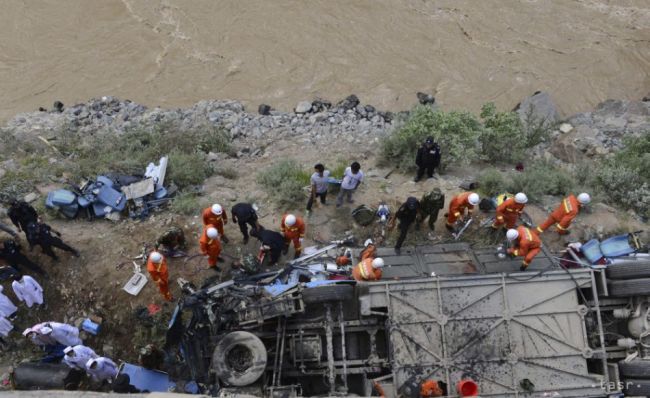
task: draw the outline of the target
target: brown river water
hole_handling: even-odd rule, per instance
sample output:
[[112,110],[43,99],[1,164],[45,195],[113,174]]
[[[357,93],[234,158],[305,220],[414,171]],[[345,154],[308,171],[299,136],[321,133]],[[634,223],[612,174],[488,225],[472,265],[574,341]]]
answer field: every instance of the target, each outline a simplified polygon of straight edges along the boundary
[[181,107],[206,98],[243,100],[251,111],[263,102],[283,110],[291,110],[299,101],[319,97],[335,101],[354,92],[364,102],[389,110],[407,109],[414,104],[416,91],[433,92],[444,109],[461,108],[476,111],[485,101],[495,101],[500,107],[509,108],[538,89],[549,91],[565,115],[585,110],[607,98],[636,99],[650,93],[650,0],[438,0],[23,0],[2,0],[0,15],[0,120],[5,120],[17,113],[48,107],[57,99],[70,104],[107,94],[130,99],[150,106]]

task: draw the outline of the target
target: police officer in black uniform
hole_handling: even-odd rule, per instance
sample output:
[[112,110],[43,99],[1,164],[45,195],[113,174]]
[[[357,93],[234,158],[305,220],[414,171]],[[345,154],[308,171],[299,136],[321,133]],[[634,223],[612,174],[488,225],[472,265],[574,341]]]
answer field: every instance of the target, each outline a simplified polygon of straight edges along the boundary
[[[60,239],[61,233],[53,229],[48,225],[44,223],[31,223],[28,227],[28,240],[31,245],[37,245],[41,246],[42,252],[56,261],[58,260],[58,256],[54,253],[53,248],[57,248],[72,253],[75,257],[79,257],[79,252],[74,248],[64,242]],[[58,235],[53,237],[52,232]]]
[[420,181],[426,171],[429,178],[433,178],[434,169],[439,167],[441,158],[439,145],[435,143],[432,137],[428,137],[423,144],[418,150],[416,156],[416,164],[418,168],[417,174],[414,180],[416,182]]
[[232,207],[231,212],[233,222],[237,222],[239,226],[241,232],[244,238],[243,243],[247,245],[249,238],[248,228],[247,224],[251,225],[251,231],[259,227],[258,221],[258,217],[255,210],[251,204],[245,203],[237,203]]
[[251,236],[255,237],[261,242],[265,249],[270,253],[270,260],[269,265],[271,266],[276,265],[278,261],[283,250],[285,244],[283,235],[278,232],[264,229],[263,227],[259,226],[259,227],[250,231]]

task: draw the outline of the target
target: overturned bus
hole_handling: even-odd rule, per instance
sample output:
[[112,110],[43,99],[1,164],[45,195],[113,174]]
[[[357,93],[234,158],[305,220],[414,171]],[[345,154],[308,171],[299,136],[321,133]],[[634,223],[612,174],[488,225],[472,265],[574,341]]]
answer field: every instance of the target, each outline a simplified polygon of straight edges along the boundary
[[392,249],[377,249],[387,265],[381,282],[361,283],[341,278],[333,264],[337,243],[288,264],[284,270],[240,277],[221,283],[216,282],[199,288],[180,280],[185,294],[175,311],[167,337],[171,346],[178,346],[185,379],[196,381],[215,394],[237,393],[273,397],[330,395],[351,396],[419,397],[422,383],[433,379],[442,387],[443,396],[458,397],[457,383],[470,380],[477,384],[481,397],[559,396],[572,397],[644,396],[650,392],[650,261],[641,255],[614,265],[593,267],[572,253],[568,260],[581,266],[567,270],[558,258],[545,251],[534,259],[527,272],[518,272],[519,261],[498,258],[492,250],[473,250],[465,242],[406,248],[397,256]]

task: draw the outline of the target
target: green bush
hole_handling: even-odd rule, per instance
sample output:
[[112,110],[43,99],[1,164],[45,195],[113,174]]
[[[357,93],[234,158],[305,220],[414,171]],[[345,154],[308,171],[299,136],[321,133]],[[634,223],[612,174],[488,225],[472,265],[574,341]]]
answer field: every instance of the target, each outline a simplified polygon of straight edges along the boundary
[[573,191],[575,186],[575,182],[570,174],[564,170],[547,162],[538,162],[530,165],[522,172],[514,172],[509,175],[508,191],[513,193],[520,192],[525,192],[531,201],[539,201],[543,195],[565,195]]
[[280,205],[285,205],[290,206],[305,200],[304,187],[309,185],[310,174],[294,161],[289,159],[285,159],[277,162],[265,170],[261,171],[257,177],[258,183],[263,187],[270,198]]
[[415,169],[415,158],[417,149],[428,136],[432,136],[441,147],[442,151],[442,166],[455,163],[462,163],[466,164],[477,158],[477,149],[478,139],[482,131],[482,125],[476,117],[467,112],[445,112],[434,109],[428,106],[417,106],[410,113],[405,122],[382,141],[382,159],[384,163],[394,165],[405,171]]
[[174,197],[171,203],[171,210],[175,213],[179,214],[190,215],[197,214],[201,209],[201,207],[198,198],[195,194],[189,193],[180,193]]
[[183,153],[174,149],[169,155],[168,169],[165,177],[166,181],[173,181],[178,187],[182,188],[194,185],[200,185],[211,174],[212,169],[208,162],[205,162],[205,154]]
[[233,167],[223,167],[219,166],[214,169],[214,173],[223,177],[229,179],[233,180],[238,178],[238,174],[237,170]]
[[492,162],[510,162],[519,161],[523,159],[527,143],[522,124],[518,114],[514,112],[498,112],[494,103],[487,103],[482,108],[480,116],[483,119],[484,127],[480,136],[479,140],[481,144],[481,156],[486,160]]
[[492,197],[505,192],[507,185],[502,173],[497,170],[492,168],[486,170],[480,174],[478,179],[480,192],[487,196]]

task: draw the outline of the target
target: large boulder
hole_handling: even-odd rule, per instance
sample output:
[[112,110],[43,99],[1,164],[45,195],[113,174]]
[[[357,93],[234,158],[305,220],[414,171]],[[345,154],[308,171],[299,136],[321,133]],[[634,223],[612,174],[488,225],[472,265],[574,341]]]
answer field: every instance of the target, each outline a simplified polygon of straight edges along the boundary
[[533,124],[543,123],[548,126],[552,126],[560,120],[559,113],[556,106],[551,97],[547,92],[538,91],[531,96],[524,99],[514,110],[518,113],[520,118],[524,124],[535,123]]

